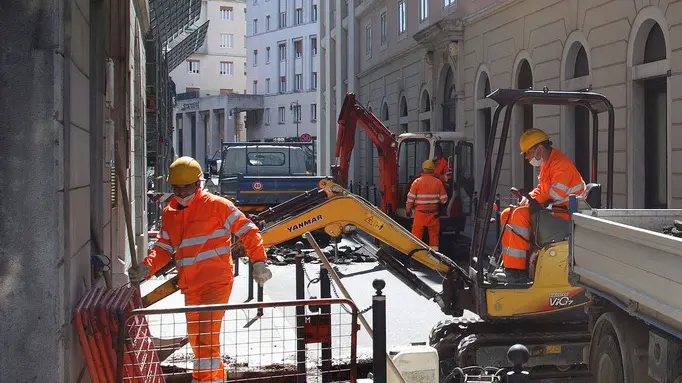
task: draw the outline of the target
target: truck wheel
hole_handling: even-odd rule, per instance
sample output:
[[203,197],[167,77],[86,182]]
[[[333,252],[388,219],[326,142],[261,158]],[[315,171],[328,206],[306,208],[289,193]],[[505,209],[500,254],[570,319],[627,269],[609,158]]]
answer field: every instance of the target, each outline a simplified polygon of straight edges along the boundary
[[624,383],[624,378],[623,363],[619,347],[614,334],[607,332],[603,332],[600,337],[598,348],[596,355],[591,358],[591,370],[596,382],[603,383]]

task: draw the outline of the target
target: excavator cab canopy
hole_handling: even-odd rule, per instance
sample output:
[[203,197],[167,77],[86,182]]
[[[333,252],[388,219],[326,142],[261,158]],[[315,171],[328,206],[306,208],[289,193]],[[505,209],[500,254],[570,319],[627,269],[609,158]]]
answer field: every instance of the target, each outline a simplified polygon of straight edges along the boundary
[[[493,100],[498,104],[494,112],[491,127],[490,137],[500,137],[498,147],[494,148],[496,140],[490,140],[486,149],[485,164],[483,174],[491,174],[491,177],[482,177],[478,204],[476,208],[475,223],[471,245],[470,255],[471,269],[476,271],[476,279],[479,284],[483,283],[483,262],[477,261],[484,259],[485,246],[490,227],[495,196],[497,192],[505,153],[505,149],[509,135],[513,109],[514,105],[552,105],[570,107],[580,106],[586,108],[592,116],[591,133],[592,148],[590,156],[591,172],[589,183],[598,184],[597,176],[599,151],[599,114],[608,113],[607,140],[607,158],[606,203],[608,209],[613,207],[614,119],[614,112],[612,104],[604,95],[589,91],[551,91],[546,87],[541,90],[507,89],[497,89],[485,97]],[[498,133],[498,121],[504,110],[504,118]],[[497,154],[494,160],[493,153]],[[512,145],[518,144],[514,141]]]

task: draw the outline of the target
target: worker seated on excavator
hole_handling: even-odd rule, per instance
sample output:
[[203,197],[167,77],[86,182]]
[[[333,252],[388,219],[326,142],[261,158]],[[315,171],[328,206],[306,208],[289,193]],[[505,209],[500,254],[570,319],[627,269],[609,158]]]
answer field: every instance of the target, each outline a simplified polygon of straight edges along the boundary
[[447,203],[447,194],[442,182],[434,176],[434,162],[431,160],[427,160],[422,163],[422,168],[423,172],[421,176],[413,181],[407,195],[406,212],[409,217],[414,209],[414,218],[412,228],[412,234],[421,240],[424,232],[424,228],[427,228],[429,237],[429,246],[436,251],[438,251],[440,226],[439,217],[439,205]]
[[501,213],[500,222],[505,225],[501,241],[502,259],[505,271],[499,270],[494,274],[496,279],[512,283],[521,283],[529,281],[528,267],[528,253],[531,249],[531,216],[544,208],[549,208],[557,211],[551,214],[568,220],[570,216],[566,213],[570,194],[585,198],[586,186],[581,175],[571,160],[564,154],[557,149],[553,147],[548,135],[540,129],[530,129],[524,133],[520,139],[521,154],[533,167],[540,167],[538,186],[528,193],[535,201],[529,201],[524,197],[518,207],[508,207]]
[[452,176],[452,169],[450,169],[447,158],[445,158],[442,147],[437,143],[434,148],[434,152],[435,156],[434,161],[434,167],[433,176],[439,179],[445,185],[446,190]]

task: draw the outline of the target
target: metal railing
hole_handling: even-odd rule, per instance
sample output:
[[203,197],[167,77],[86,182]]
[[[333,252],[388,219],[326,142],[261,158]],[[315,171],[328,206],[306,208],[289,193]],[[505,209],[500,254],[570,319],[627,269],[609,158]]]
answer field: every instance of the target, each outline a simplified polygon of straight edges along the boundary
[[[193,306],[165,309],[137,309],[123,315],[118,335],[117,382],[161,382],[179,379],[196,379],[201,375],[212,374],[214,381],[228,381],[233,382],[284,379],[297,382],[356,381],[357,320],[358,309],[350,299],[324,299]],[[321,307],[320,313],[307,312],[310,307]],[[188,339],[193,339],[193,345],[189,345]]]
[[381,197],[380,192],[376,184],[371,184],[371,185],[367,182],[355,182],[355,183],[351,180],[348,184],[348,191],[363,198],[372,204],[376,206],[381,206]]

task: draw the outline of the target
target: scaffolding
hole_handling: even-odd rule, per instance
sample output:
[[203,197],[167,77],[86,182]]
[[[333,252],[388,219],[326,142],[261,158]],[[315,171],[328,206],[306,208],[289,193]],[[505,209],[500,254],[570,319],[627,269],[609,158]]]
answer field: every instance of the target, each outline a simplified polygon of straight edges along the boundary
[[[170,72],[205,44],[208,21],[199,26],[195,25],[200,21],[201,0],[150,0],[150,30],[145,38],[146,58],[146,138],[147,160],[147,185],[148,193],[169,193],[170,189],[166,182],[168,168],[175,157],[173,145],[173,107],[176,96],[175,85],[170,76]],[[148,222],[151,230],[157,227],[161,216],[162,204],[149,198],[148,203]]]
[[[174,95],[174,88],[173,83],[169,76],[168,64],[159,39],[150,33],[147,37],[145,46],[147,55],[146,60],[147,79],[146,90],[146,114],[147,128],[146,132],[147,154],[147,182],[149,191],[160,192],[170,192],[169,188],[166,182],[166,173],[174,157],[173,143],[172,111]],[[161,213],[161,205],[155,202],[148,201],[148,221],[150,226],[156,226]]]

